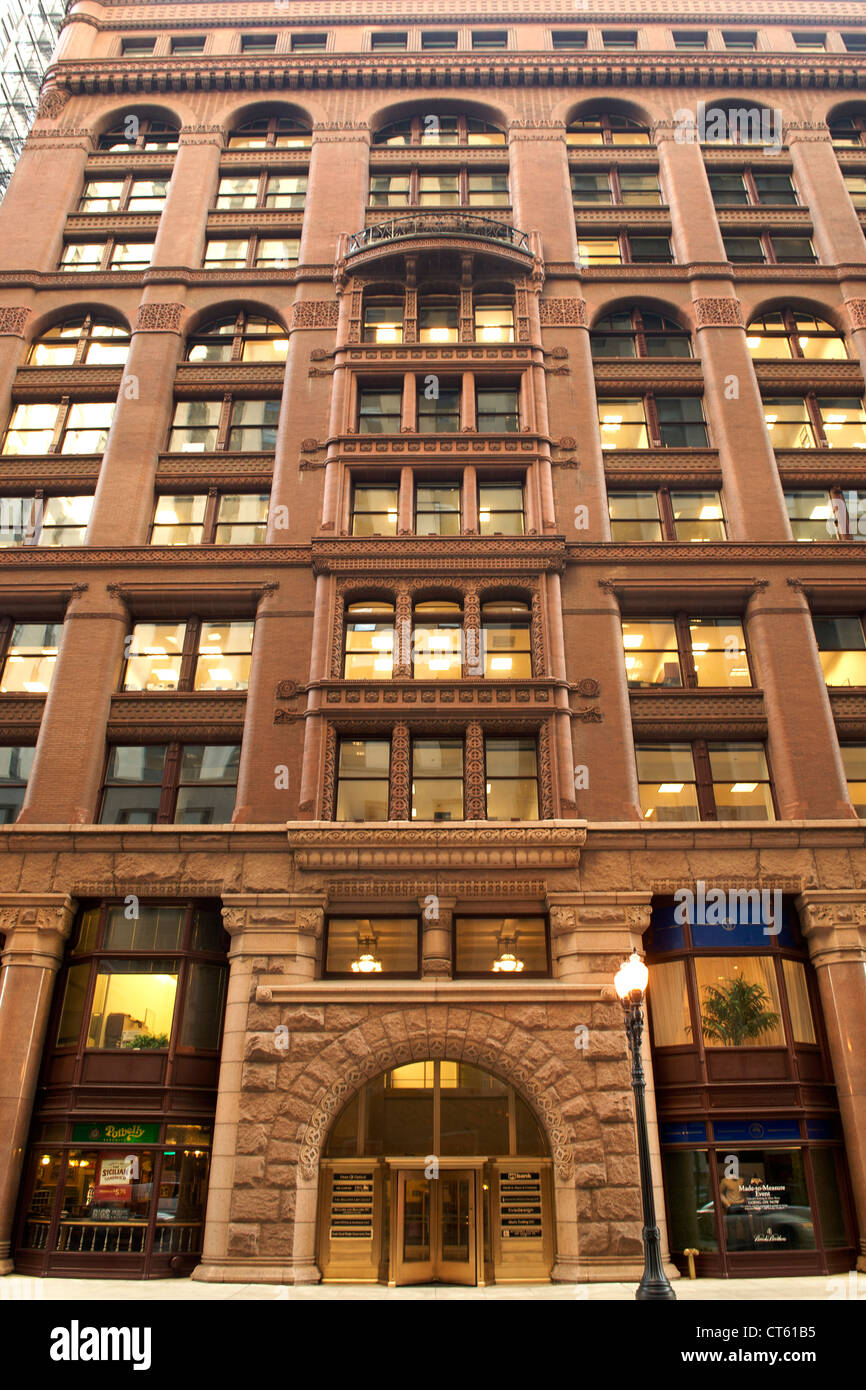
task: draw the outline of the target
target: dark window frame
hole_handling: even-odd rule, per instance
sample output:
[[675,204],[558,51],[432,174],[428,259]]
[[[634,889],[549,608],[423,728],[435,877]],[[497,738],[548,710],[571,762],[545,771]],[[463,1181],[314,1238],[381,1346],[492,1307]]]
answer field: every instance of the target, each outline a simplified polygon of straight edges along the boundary
[[[744,614],[693,613],[679,610],[672,613],[636,614],[622,613],[621,621],[632,622],[672,622],[674,626],[681,681],[680,686],[643,685],[629,680],[626,672],[627,685],[630,690],[643,692],[663,688],[667,690],[694,690],[698,689],[723,690],[755,689],[754,672],[749,653],[749,645]],[[728,621],[739,621],[742,630],[744,654],[750,677],[748,686],[723,685],[719,686],[699,685],[691,636],[690,621],[715,617]]]
[[[161,489],[157,491],[148,544],[155,544],[152,540],[153,531],[157,525],[163,526],[168,523],[156,523],[156,510],[161,496],[206,496],[204,516],[201,523],[178,523],[178,525],[202,525],[202,538],[198,541],[183,544],[207,545],[238,544],[240,542],[217,542],[216,535],[219,526],[233,524],[242,525],[263,524],[246,522],[228,523],[219,521],[220,505],[225,496],[257,497],[265,495],[264,491],[239,493],[225,487],[211,486],[206,493],[171,493]],[[270,512],[270,491],[268,490],[268,512]],[[267,526],[269,517],[267,514],[263,525]]]
[[[233,428],[258,428],[250,425],[232,426],[235,405],[243,403],[257,403],[275,400],[281,401],[283,397],[274,395],[260,395],[246,396],[242,390],[236,389],[227,391],[219,396],[191,396],[176,394],[173,401],[173,411],[169,423],[163,452],[181,455],[185,450],[171,450],[169,446],[174,429],[183,430],[196,428],[196,426],[174,424],[176,409],[178,405],[200,400],[207,401],[217,401],[220,405],[220,412],[215,443],[213,448],[194,452],[209,453],[214,452],[261,453],[264,458],[274,451],[268,448],[253,450],[246,448],[239,450],[231,450],[231,435]],[[261,426],[262,430],[272,426]]]
[[[644,491],[654,493],[657,502],[661,532],[661,542],[680,544],[689,543],[680,539],[676,533],[676,520],[672,497],[673,492],[687,495],[691,489],[677,486],[663,485],[657,487],[633,488],[608,488],[608,500],[614,496]],[[726,533],[724,540],[715,540],[705,543],[712,544],[728,544],[728,523],[724,512],[723,495],[723,487],[706,488],[717,493],[722,511],[721,521]],[[613,537],[612,544],[652,544],[653,542],[621,540]]]
[[321,979],[347,980],[361,983],[380,981],[384,982],[403,979],[421,979],[422,969],[422,923],[420,914],[415,914],[411,910],[405,913],[393,912],[378,912],[370,915],[372,920],[376,921],[386,917],[401,920],[414,918],[416,923],[416,935],[417,965],[415,971],[401,972],[384,970],[380,973],[367,975],[350,971],[332,971],[327,968],[328,955],[330,942],[330,921],[355,921],[360,919],[345,911],[335,910],[326,913],[323,930]]
[[735,738],[721,739],[701,737],[684,737],[665,740],[635,739],[635,754],[638,748],[661,748],[684,744],[691,748],[695,777],[694,781],[699,813],[697,822],[683,821],[664,822],[665,825],[692,825],[707,821],[736,825],[737,821],[719,817],[713,789],[713,780],[710,759],[710,749],[729,744],[748,744],[762,749],[768,774],[765,785],[769,787],[775,820],[768,820],[766,824],[772,824],[780,818],[772,767],[766,738]]
[[181,779],[184,748],[188,746],[220,746],[237,748],[239,753],[243,742],[212,740],[209,744],[197,739],[182,740],[170,740],[164,743],[146,744],[140,746],[164,747],[166,752],[161,783],[108,782],[108,771],[113,747],[138,746],[113,740],[107,744],[100,786],[100,793],[95,824],[131,824],[127,822],[101,821],[107,791],[115,786],[138,786],[155,788],[159,785],[161,794],[155,820],[149,824],[174,824],[194,829],[199,822],[181,822],[175,820],[178,797],[181,788],[188,785],[212,786],[220,788],[234,786],[236,802],[237,783],[219,782],[184,783]]

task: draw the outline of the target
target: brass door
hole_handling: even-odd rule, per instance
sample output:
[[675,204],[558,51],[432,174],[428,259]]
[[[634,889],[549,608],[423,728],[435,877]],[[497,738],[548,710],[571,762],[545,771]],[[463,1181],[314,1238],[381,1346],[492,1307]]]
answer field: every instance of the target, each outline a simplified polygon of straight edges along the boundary
[[397,1177],[396,1265],[393,1280],[398,1285],[433,1282],[475,1285],[477,1281],[476,1258],[476,1173],[472,1170],[441,1170],[438,1179],[427,1179],[422,1170],[398,1170]]

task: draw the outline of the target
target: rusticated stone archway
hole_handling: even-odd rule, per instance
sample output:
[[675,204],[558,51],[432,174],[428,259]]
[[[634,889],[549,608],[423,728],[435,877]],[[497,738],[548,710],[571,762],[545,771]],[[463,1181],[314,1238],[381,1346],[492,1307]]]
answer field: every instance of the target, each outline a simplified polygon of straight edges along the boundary
[[[288,1030],[287,1060],[275,1059],[272,1034],[248,1034],[239,1137],[238,1157],[230,1223],[229,1254],[251,1257],[262,1270],[273,1262],[283,1281],[317,1282],[316,1229],[320,1158],[329,1130],[343,1106],[372,1078],[396,1066],[425,1059],[462,1061],[480,1066],[514,1086],[534,1112],[548,1143],[553,1163],[556,1241],[555,1280],[602,1278],[601,1269],[629,1275],[640,1248],[638,1175],[622,1026],[609,1005],[471,1003],[400,1005],[370,1002],[288,1006],[256,1004],[256,1024],[262,1029],[267,1017]],[[582,1053],[575,1048],[575,1026],[591,1020],[591,1049]]]

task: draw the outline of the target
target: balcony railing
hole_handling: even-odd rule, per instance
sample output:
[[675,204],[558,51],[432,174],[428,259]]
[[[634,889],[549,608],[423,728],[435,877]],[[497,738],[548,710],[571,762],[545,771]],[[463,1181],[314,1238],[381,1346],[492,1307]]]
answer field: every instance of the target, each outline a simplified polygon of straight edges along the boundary
[[529,234],[515,228],[508,222],[466,212],[421,212],[393,217],[385,221],[366,227],[349,237],[346,255],[350,256],[378,245],[426,236],[467,236],[509,247],[531,255]]

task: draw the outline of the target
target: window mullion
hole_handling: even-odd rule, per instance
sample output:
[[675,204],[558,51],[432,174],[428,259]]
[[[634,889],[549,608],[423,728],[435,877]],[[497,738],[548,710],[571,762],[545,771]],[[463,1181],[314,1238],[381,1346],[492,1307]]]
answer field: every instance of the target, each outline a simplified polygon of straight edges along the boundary
[[644,404],[645,416],[651,443],[655,447],[661,447],[662,443],[658,412],[655,398],[652,393],[647,393],[644,398]]
[[698,682],[691,642],[691,634],[688,615],[684,613],[677,613],[675,617],[675,626],[678,650],[683,679],[684,688],[697,689]]
[[227,451],[233,400],[232,394],[227,392],[223,396],[218,427],[217,450]]
[[53,437],[48,452],[52,454],[59,453],[71,409],[71,400],[70,396],[64,396],[61,400],[57,418],[55,424]]
[[619,175],[619,169],[615,166],[609,170],[609,178],[612,201],[613,205],[622,205],[623,201],[621,183]]
[[214,543],[219,507],[219,489],[213,485],[208,492],[202,527],[202,543]]
[[191,691],[193,687],[202,624],[202,620],[197,617],[191,617],[187,622],[183,641],[178,686],[178,691]]
[[775,250],[772,239],[772,235],[768,232],[762,232],[760,236],[766,264],[777,264]]
[[669,487],[662,487],[658,493],[658,500],[663,534],[667,540],[676,541],[676,535],[675,520]]
[[748,165],[743,171],[743,177],[746,185],[749,201],[756,206],[760,205],[760,197],[752,168]]
[[173,822],[180,779],[180,773],[182,753],[182,745],[178,742],[170,742],[167,747],[164,768],[160,804],[157,817],[157,823],[169,823]]
[[820,446],[827,447],[827,440],[820,411],[817,404],[817,400],[813,392],[807,392],[804,398],[809,418],[815,432],[816,438]]
[[701,819],[710,820],[717,820],[717,814],[712,784],[712,775],[707,744],[705,739],[699,739],[694,741],[692,748],[693,763],[695,769],[697,798]]

